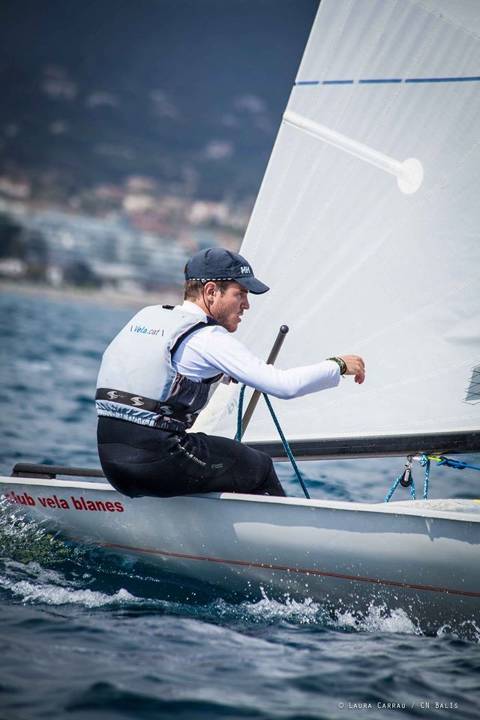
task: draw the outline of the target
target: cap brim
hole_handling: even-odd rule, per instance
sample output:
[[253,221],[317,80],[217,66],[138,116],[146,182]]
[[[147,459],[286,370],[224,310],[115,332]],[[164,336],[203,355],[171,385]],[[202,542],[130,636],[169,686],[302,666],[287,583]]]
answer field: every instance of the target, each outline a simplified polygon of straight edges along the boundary
[[257,278],[251,276],[247,277],[236,278],[236,281],[250,292],[253,294],[262,294],[270,290],[270,287],[258,280]]

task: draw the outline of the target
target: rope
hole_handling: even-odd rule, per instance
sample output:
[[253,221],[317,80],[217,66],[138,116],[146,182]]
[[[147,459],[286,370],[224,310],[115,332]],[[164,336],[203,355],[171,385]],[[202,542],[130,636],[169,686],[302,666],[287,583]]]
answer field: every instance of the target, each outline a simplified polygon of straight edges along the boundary
[[289,444],[284,435],[267,394],[264,393],[263,395],[270,412],[275,425],[282,441],[283,446],[290,461],[303,490],[306,498],[310,499],[309,494],[302,478]]
[[480,471],[480,467],[475,465],[469,464],[462,461],[457,460],[449,458],[445,456],[438,456],[430,455],[427,459],[436,461],[440,465],[445,465],[457,469],[472,469]]
[[[431,461],[435,461],[439,465],[443,465],[457,469],[472,469],[480,471],[480,467],[457,460],[449,458],[445,456],[440,456],[423,454],[418,457],[412,458],[418,460],[420,464],[424,469],[423,499],[428,499],[430,477]],[[388,503],[404,477],[407,470],[404,471],[395,481],[385,497],[384,501]],[[411,478],[410,493],[415,500],[415,487],[412,474]],[[412,465],[407,464],[406,469]]]
[[422,454],[419,460],[420,464],[425,468],[424,482],[423,499],[428,499],[429,486],[430,474],[430,457],[424,454]]
[[404,473],[402,472],[396,479],[392,485],[390,489],[384,499],[384,503],[388,503],[396,490],[401,481],[403,477]]
[[235,438],[238,442],[241,442],[243,431],[243,408],[244,398],[246,387],[246,385],[242,385],[240,391],[238,404],[237,419],[237,428]]
[[416,491],[414,479],[412,474],[411,476],[410,493],[413,501],[414,500],[416,499]]
[[[279,422],[274,411],[267,393],[262,393],[282,442],[285,451],[292,465],[294,471],[307,499],[311,499],[304,482],[288,442],[284,435]],[[237,418],[237,429],[235,437],[236,440],[241,442],[242,432],[243,405],[246,386],[242,385],[239,396]]]

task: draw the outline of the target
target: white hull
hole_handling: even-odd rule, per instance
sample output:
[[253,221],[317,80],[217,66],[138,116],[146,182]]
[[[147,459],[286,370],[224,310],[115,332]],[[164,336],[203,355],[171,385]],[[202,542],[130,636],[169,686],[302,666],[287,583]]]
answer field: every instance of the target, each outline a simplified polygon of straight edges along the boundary
[[371,603],[384,604],[391,609],[402,608],[426,630],[435,630],[445,624],[456,627],[469,620],[480,626],[480,502],[473,500],[412,501],[375,504],[367,504],[228,494],[212,494],[161,499],[153,498],[128,499],[104,483],[2,477],[0,491],[32,517],[52,524],[72,539],[124,554],[137,556],[166,570],[235,591],[245,592],[262,586],[272,595],[286,594],[298,598],[308,597],[322,602],[327,608],[365,611]]

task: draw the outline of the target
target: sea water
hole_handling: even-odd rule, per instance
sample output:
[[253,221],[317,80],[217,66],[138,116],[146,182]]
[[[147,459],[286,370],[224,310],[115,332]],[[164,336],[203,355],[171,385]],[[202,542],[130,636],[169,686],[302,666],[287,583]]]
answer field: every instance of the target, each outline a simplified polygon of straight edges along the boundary
[[[476,718],[480,716],[480,630],[468,640],[444,627],[434,636],[426,636],[406,612],[374,606],[361,618],[344,608],[328,615],[318,601],[269,598],[268,589],[260,589],[257,598],[239,598],[159,571],[141,563],[70,543],[0,502],[0,720],[29,720],[33,718],[173,718],[177,719],[266,718]],[[127,309],[105,307],[99,302],[9,293],[0,296],[1,429],[0,472],[8,475],[16,461],[97,467],[93,398],[96,375],[103,348],[133,312]],[[401,459],[312,463],[303,469],[308,475],[308,487],[312,497],[361,501],[380,501],[404,465]],[[478,497],[478,479],[475,471],[432,468],[431,497]],[[281,463],[277,469],[289,495],[302,495],[289,466]]]

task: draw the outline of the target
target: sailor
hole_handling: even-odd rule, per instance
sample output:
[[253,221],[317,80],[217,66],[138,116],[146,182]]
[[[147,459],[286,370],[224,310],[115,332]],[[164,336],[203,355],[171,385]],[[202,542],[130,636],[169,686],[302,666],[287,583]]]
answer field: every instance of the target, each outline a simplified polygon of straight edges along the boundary
[[236,381],[278,398],[293,398],[336,386],[341,375],[353,375],[357,383],[362,383],[365,376],[363,359],[355,355],[336,357],[312,365],[281,370],[260,360],[233,336],[245,311],[249,309],[248,293],[263,294],[270,288],[256,278],[248,261],[240,255],[221,248],[213,248],[197,252],[185,266],[185,301],[177,307],[156,305],[144,308],[131,319],[113,340],[104,353],[97,383],[98,447],[101,464],[107,478],[118,491],[129,496],[169,496],[216,491],[239,492],[285,496],[269,456],[232,439],[189,431],[200,411],[205,407],[217,383],[223,379]]

